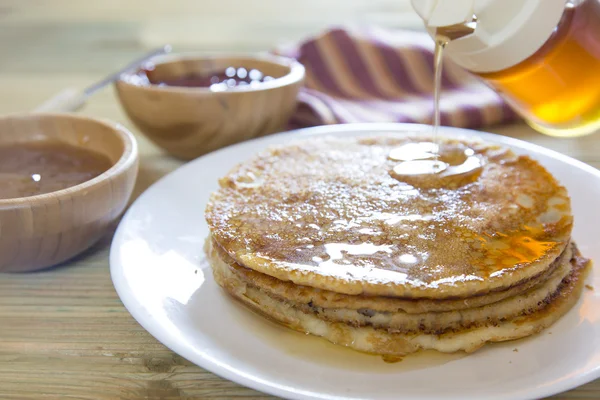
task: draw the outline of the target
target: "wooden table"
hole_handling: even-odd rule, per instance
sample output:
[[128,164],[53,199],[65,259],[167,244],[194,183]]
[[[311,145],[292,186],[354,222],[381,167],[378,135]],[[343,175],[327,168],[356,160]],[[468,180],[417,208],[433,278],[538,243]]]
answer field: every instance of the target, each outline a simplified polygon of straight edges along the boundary
[[[301,0],[262,0],[258,2],[243,0],[179,0],[175,1],[135,0],[72,1],[68,0],[0,0],[0,7],[0,114],[28,111],[66,86],[82,87],[125,64],[148,49],[169,42],[176,50],[243,51],[263,50],[284,41],[295,40],[335,23],[371,23],[393,27],[414,27],[418,24],[406,0]],[[97,246],[66,265],[39,273],[22,275],[0,275],[0,399],[80,398],[84,399],[271,398],[222,379],[193,365],[160,344],[135,322],[118,299],[109,276],[108,255],[111,236],[107,235]],[[520,124],[507,127],[492,127],[487,130],[534,142],[600,167],[600,135],[571,140],[564,140],[543,136]],[[138,135],[141,154],[141,168],[134,198],[159,178],[181,165]],[[111,90],[105,90],[92,98],[82,113],[112,119],[133,128],[120,109]],[[600,380],[560,395],[555,398],[600,399]],[[329,8],[330,12],[314,12],[316,5]]]

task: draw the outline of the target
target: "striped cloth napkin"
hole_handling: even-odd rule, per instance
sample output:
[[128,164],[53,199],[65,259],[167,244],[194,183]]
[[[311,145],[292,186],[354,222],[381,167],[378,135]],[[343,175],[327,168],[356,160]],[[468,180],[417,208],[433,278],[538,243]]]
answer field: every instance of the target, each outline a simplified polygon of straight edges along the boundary
[[[431,124],[433,120],[433,55],[434,45],[432,40],[425,32],[407,31],[387,31],[379,29],[354,30],[334,28],[296,45],[279,48],[275,53],[295,58],[306,67],[305,86],[299,95],[299,105],[290,122],[292,128],[341,123],[378,122],[402,122]],[[472,129],[513,121],[518,117],[499,96],[479,80],[445,58],[443,69],[441,101],[441,124]]]

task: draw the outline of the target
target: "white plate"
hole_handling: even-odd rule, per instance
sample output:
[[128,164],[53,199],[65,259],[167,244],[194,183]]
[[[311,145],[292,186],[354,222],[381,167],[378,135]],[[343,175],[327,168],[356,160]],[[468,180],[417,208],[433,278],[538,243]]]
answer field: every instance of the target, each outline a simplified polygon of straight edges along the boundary
[[[229,298],[216,284],[203,255],[202,246],[207,233],[203,212],[209,193],[217,188],[217,180],[236,164],[270,144],[286,142],[294,138],[323,135],[349,136],[376,133],[428,130],[428,126],[389,124],[320,127],[266,137],[232,146],[192,161],[152,186],[129,208],[116,233],[110,253],[111,274],[116,289],[125,306],[137,321],[156,338],[182,357],[222,377],[261,391],[287,398],[354,399],[511,399],[540,398],[570,389],[600,377],[600,275],[595,271],[587,280],[596,290],[585,290],[584,296],[574,309],[546,331],[532,338],[488,346],[468,356],[427,353],[410,357],[399,363],[386,364],[379,358],[329,344],[323,340],[287,330],[261,318]],[[519,153],[529,154],[546,166],[570,191],[575,217],[575,238],[583,254],[600,261],[599,209],[600,189],[600,172],[566,156],[511,138],[445,127],[443,134],[479,135],[487,140],[511,146]]]

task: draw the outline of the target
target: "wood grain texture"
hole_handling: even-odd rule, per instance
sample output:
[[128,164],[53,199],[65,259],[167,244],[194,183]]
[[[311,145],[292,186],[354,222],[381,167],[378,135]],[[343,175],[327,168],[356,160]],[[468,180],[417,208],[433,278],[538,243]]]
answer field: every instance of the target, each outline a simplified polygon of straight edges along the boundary
[[[126,64],[155,46],[170,42],[176,51],[249,51],[262,50],[315,33],[330,24],[351,23],[370,23],[393,27],[417,27],[417,22],[406,0],[261,0],[248,7],[245,0],[127,0],[106,0],[99,2],[63,0],[1,0],[0,5],[0,61],[0,113],[28,111],[66,87],[83,87]],[[65,265],[33,274],[0,275],[0,399],[230,399],[234,398],[267,399],[271,397],[226,381],[187,362],[164,347],[139,326],[122,306],[110,281],[108,262],[109,232],[97,245]],[[167,155],[135,129],[123,112],[112,90],[104,90],[91,98],[81,114],[110,118],[131,128],[138,138],[141,160],[134,196],[183,163]],[[600,138],[598,134],[573,140],[558,139],[538,134],[523,124],[504,127],[492,127],[487,130],[536,143],[600,167]],[[600,380],[554,397],[558,399],[600,399]]]
[[227,67],[232,66],[258,70],[277,79],[254,88],[250,86],[235,88],[226,91],[214,92],[207,88],[194,88],[137,84],[136,71],[122,75],[123,79],[116,82],[116,92],[120,103],[135,126],[154,143],[173,156],[187,161],[222,147],[283,130],[296,107],[298,93],[304,79],[304,66],[294,61],[279,57],[264,55],[237,57],[221,57],[171,54],[153,59],[152,77],[157,80],[171,80],[193,75],[206,75],[212,73],[223,73]]
[[112,167],[94,179],[59,191],[26,198],[0,199],[0,272],[18,272],[31,271],[55,265],[73,257],[97,242],[122,213],[127,205],[134,187],[138,166],[138,154],[136,141],[130,132],[116,124],[75,115],[55,114],[21,114],[0,118],[0,145],[6,146],[11,144],[39,140],[54,140],[100,153],[110,160]]

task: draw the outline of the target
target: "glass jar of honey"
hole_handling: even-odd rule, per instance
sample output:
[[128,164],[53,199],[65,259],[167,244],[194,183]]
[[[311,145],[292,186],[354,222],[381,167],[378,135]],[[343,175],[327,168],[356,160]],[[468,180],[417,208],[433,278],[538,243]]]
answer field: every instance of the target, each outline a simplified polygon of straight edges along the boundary
[[446,46],[445,53],[456,63],[482,79],[488,85],[496,91],[535,129],[548,135],[565,137],[585,135],[600,129],[600,0],[412,0],[413,7],[424,21],[432,37],[448,29],[455,33],[464,28],[464,34],[457,34]]

